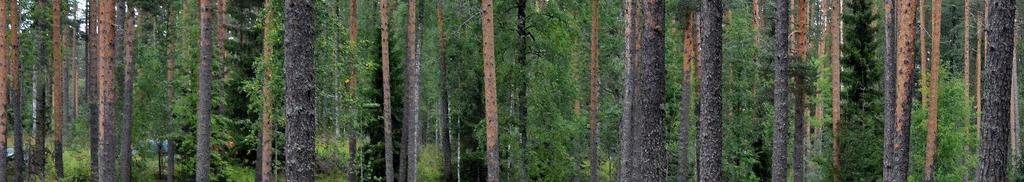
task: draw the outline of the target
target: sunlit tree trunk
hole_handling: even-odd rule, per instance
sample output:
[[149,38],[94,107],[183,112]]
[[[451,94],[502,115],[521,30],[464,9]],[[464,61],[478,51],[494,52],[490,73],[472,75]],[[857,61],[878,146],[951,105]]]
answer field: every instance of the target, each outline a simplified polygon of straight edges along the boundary
[[495,44],[494,39],[494,16],[492,0],[482,0],[481,6],[483,14],[481,18],[482,22],[483,38],[483,56],[485,109],[486,131],[486,156],[487,176],[486,178],[488,182],[496,182],[500,181],[500,170],[498,138],[498,123],[496,91],[495,57],[494,48]]
[[918,3],[911,1],[898,1],[895,9],[897,13],[896,19],[897,37],[896,41],[895,78],[895,113],[894,120],[886,122],[885,137],[886,142],[883,175],[883,181],[906,181],[908,176],[909,160],[909,133],[910,125],[913,82],[915,39],[915,10]]
[[941,0],[932,0],[931,19],[931,61],[929,91],[928,99],[930,103],[928,106],[928,114],[926,142],[926,150],[924,166],[924,181],[930,182],[934,180],[934,157],[937,149],[936,138],[937,134],[938,96],[940,60],[941,24]]
[[96,51],[98,55],[96,62],[97,71],[96,75],[98,88],[98,119],[99,127],[98,131],[99,137],[99,181],[115,181],[115,166],[114,131],[115,121],[114,104],[116,97],[114,91],[114,41],[115,32],[114,21],[114,0],[99,0],[97,21],[98,38]]
[[1010,80],[1013,46],[1012,38],[1014,34],[1013,19],[1016,12],[1016,3],[1012,0],[989,0],[988,7],[986,32],[987,52],[984,77],[985,77],[983,97],[982,110],[987,112],[981,114],[982,121],[981,126],[981,139],[979,153],[979,161],[976,178],[977,181],[1007,181],[1009,146],[1005,144],[1009,141],[1009,101],[1011,80]]
[[700,143],[699,160],[699,181],[720,181],[722,168],[722,101],[721,97],[722,89],[721,73],[722,69],[722,31],[724,6],[722,0],[703,0],[701,8],[700,33],[700,52],[698,56],[700,67],[699,123],[700,127],[699,139]]
[[63,114],[60,108],[62,108],[62,90],[64,87],[63,79],[61,73],[63,73],[63,65],[62,50],[63,44],[61,36],[63,31],[61,29],[62,10],[61,9],[61,1],[57,0],[51,1],[51,19],[52,63],[52,89],[53,93],[52,98],[52,110],[54,129],[54,154],[53,152],[55,175],[58,180],[62,179],[64,175],[63,160],[63,146],[62,142],[63,136],[63,123],[61,119],[63,119]]

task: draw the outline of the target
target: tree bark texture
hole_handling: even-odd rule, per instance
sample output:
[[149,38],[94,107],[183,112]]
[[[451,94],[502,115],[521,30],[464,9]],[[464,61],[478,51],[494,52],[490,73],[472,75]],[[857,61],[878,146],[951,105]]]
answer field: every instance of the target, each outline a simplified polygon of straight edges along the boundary
[[211,106],[212,64],[214,51],[213,42],[214,30],[212,25],[214,22],[214,17],[215,0],[200,0],[200,46],[199,50],[200,54],[198,76],[198,100],[197,109],[198,119],[196,127],[196,172],[195,180],[198,182],[204,182],[209,181],[210,159],[210,133]]
[[[8,9],[7,11],[8,4],[7,0],[0,0],[0,26],[3,26],[0,29],[0,40],[0,60],[0,75],[6,75],[9,69],[8,68],[10,60],[7,52],[9,47],[14,47],[7,44],[15,44],[12,42],[7,42],[8,30]],[[6,110],[8,103],[7,91],[8,85],[6,76],[0,76],[0,131],[7,131],[8,121]],[[0,182],[7,182],[7,166],[6,153],[5,156],[0,159],[0,170],[0,176],[3,176]],[[0,146],[4,146],[5,150],[7,145],[7,132],[0,132]],[[19,168],[14,171],[16,177],[23,170]],[[19,162],[17,156],[16,154],[15,161]],[[11,52],[15,52],[17,51],[11,48]],[[21,123],[14,123],[14,125],[18,125]],[[17,12],[15,9],[11,11]],[[13,32],[17,30],[10,30]]]
[[635,4],[637,14],[631,17],[636,29],[632,32],[636,47],[630,55],[636,66],[631,78],[634,84],[631,89],[635,94],[632,100],[633,104],[630,110],[634,111],[631,124],[633,129],[630,139],[634,146],[629,148],[632,158],[626,166],[629,172],[625,181],[666,181],[668,171],[667,152],[665,148],[665,138],[664,113],[660,106],[664,103],[665,74],[664,55],[665,50],[664,41],[664,11],[664,1],[657,0],[639,1]]
[[926,141],[926,149],[924,167],[924,181],[930,182],[934,180],[934,158],[937,148],[936,138],[938,129],[938,101],[939,73],[941,58],[940,60],[941,24],[941,0],[932,0],[931,19],[931,56],[929,92],[928,118]]
[[699,137],[700,143],[698,181],[721,181],[723,136],[722,129],[722,81],[721,77],[722,69],[722,53],[723,13],[724,7],[721,0],[703,0],[701,8],[700,34],[700,52],[698,56],[700,67],[700,95],[699,113],[700,130]]
[[63,123],[61,119],[63,119],[63,114],[59,108],[62,108],[62,90],[64,86],[63,80],[60,73],[63,73],[63,65],[62,50],[63,44],[61,36],[62,35],[61,24],[62,15],[61,6],[61,1],[57,0],[50,1],[51,9],[51,31],[52,67],[53,71],[52,78],[52,86],[53,94],[51,102],[54,109],[52,110],[54,129],[54,151],[53,156],[54,162],[55,176],[58,180],[63,178],[63,147],[62,143],[63,135]]
[[623,52],[624,65],[623,74],[623,96],[622,101],[623,109],[622,120],[620,123],[620,162],[618,172],[619,181],[624,181],[630,169],[627,165],[631,159],[630,149],[632,144],[630,140],[632,128],[631,120],[633,111],[631,110],[633,93],[632,89],[633,85],[632,77],[633,67],[632,50],[635,47],[633,33],[634,31],[633,18],[631,17],[635,16],[635,5],[634,0],[623,0],[624,12],[624,35],[625,49]]
[[314,15],[313,2],[309,0],[285,0],[285,111],[286,116],[285,175],[286,181],[314,181],[314,165],[310,162],[315,160],[314,152],[315,110],[314,97],[315,91],[313,74],[314,70],[314,57],[313,44],[316,37],[315,32],[309,28],[314,26]]
[[483,41],[484,79],[485,112],[486,128],[486,155],[487,175],[486,180],[489,182],[496,182],[500,181],[500,170],[498,138],[498,123],[496,91],[496,83],[494,41],[494,16],[492,0],[482,0],[481,8],[483,13],[482,20]]
[[[135,69],[134,66],[134,35],[136,20],[135,11],[129,10],[126,16],[124,46],[124,58],[122,106],[121,112],[122,116],[122,121],[120,145],[120,159],[121,164],[119,170],[119,181],[131,181],[132,163],[132,146],[133,106],[133,93]],[[54,97],[58,97],[58,91],[54,90]],[[56,104],[53,108],[59,108]],[[53,80],[56,84],[57,79]]]
[[98,150],[100,154],[98,180],[104,182],[115,181],[115,145],[114,141],[115,115],[114,106],[116,94],[114,91],[114,41],[115,32],[114,21],[114,0],[98,0],[97,35],[98,35],[97,48],[98,56],[96,61],[97,73],[96,73],[98,89],[98,125],[99,145]]
[[[793,174],[792,179],[796,182],[804,182],[805,168],[804,157],[806,150],[805,143],[806,139],[807,127],[805,123],[805,117],[806,101],[805,97],[807,93],[806,75],[797,75],[790,76],[794,78],[794,107],[795,112],[794,119],[793,155],[792,162]],[[800,61],[808,62],[806,54],[809,48],[808,32],[809,26],[809,17],[808,0],[796,0],[796,18],[793,22],[795,30],[794,34],[796,38],[795,54]]]
[[893,104],[895,108],[895,113],[894,118],[885,129],[885,140],[889,143],[885,145],[883,177],[883,181],[906,181],[908,176],[909,164],[910,127],[912,94],[914,86],[914,75],[915,27],[915,12],[917,8],[917,2],[911,1],[898,1],[896,5],[896,26],[897,30],[896,49],[897,49],[895,62],[896,68],[895,77],[895,99]]
[[600,163],[597,151],[599,147],[598,136],[598,91],[598,63],[599,49],[598,45],[599,33],[599,0],[592,0],[591,5],[590,56],[591,59],[589,69],[590,69],[589,96],[589,111],[588,115],[590,131],[590,147],[589,151],[590,157],[590,174],[592,182],[596,182],[600,181],[598,170],[598,167]]
[[788,157],[789,126],[788,128],[789,116],[788,96],[789,94],[789,77],[788,75],[789,59],[788,55],[789,51],[789,10],[790,6],[788,0],[775,0],[775,23],[774,60],[773,64],[774,76],[773,102],[774,114],[772,149],[772,182],[785,182],[788,177]]
[[393,150],[391,116],[391,100],[390,77],[390,64],[389,58],[390,52],[389,48],[388,15],[388,0],[381,0],[379,4],[380,8],[380,35],[382,71],[383,113],[382,111],[384,127],[385,167],[385,182],[393,182],[394,180]]
[[979,152],[979,163],[976,175],[976,181],[992,181],[999,182],[1007,180],[1009,149],[1006,144],[1009,140],[1009,114],[1010,79],[1013,47],[1012,37],[1014,33],[1013,21],[1016,11],[1016,3],[1012,0],[991,0],[988,4],[989,13],[987,18],[988,22],[986,29],[987,35],[986,39],[987,43],[986,48],[987,52],[983,86],[983,99],[982,110],[986,112],[981,114],[982,121],[981,130],[981,140]]
[[419,142],[421,133],[419,116],[420,96],[420,72],[421,67],[420,62],[420,53],[417,45],[418,33],[417,0],[410,0],[408,3],[406,41],[408,51],[405,66],[405,92],[403,100],[403,119],[407,125],[403,127],[408,127],[407,132],[402,134],[409,136],[408,143],[405,149],[408,151],[407,162],[407,178],[405,181],[413,182],[417,181],[418,173],[417,169],[418,163],[418,156]]
[[831,3],[832,9],[830,19],[831,27],[830,27],[832,39],[831,44],[831,56],[830,56],[832,96],[831,100],[832,112],[832,151],[833,169],[832,173],[834,181],[839,181],[841,168],[840,151],[840,138],[841,104],[840,100],[841,92],[841,66],[840,59],[842,55],[840,51],[841,35],[840,18],[841,16],[842,0]]

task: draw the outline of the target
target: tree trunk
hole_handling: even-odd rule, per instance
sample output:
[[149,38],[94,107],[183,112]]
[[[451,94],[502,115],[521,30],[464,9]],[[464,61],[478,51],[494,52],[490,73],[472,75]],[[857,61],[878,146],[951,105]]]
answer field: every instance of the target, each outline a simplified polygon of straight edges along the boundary
[[985,64],[981,61],[988,55],[984,53],[987,51],[982,49],[986,37],[983,32],[987,29],[985,24],[987,21],[988,17],[988,0],[986,0],[984,6],[985,6],[984,13],[981,17],[976,18],[977,27],[976,38],[977,44],[976,42],[975,71],[975,80],[974,87],[975,95],[976,133],[979,140],[981,140],[982,102],[982,70]]
[[389,48],[388,15],[388,0],[382,0],[379,2],[380,10],[380,33],[381,38],[380,42],[381,46],[382,77],[383,113],[382,111],[384,127],[385,167],[385,182],[393,182],[394,180],[393,150],[391,126],[391,101],[390,78],[390,62],[389,58],[390,52]]
[[590,64],[590,101],[589,105],[590,135],[590,173],[592,182],[596,182],[600,181],[598,170],[600,163],[597,151],[599,147],[598,136],[598,97],[598,68],[599,64],[598,60],[599,52],[598,42],[599,36],[599,0],[591,0],[591,33],[590,55],[591,59]]
[[[87,14],[88,22],[88,39],[87,56],[85,69],[86,71],[86,93],[89,116],[88,116],[90,135],[90,149],[92,180],[99,181],[99,166],[100,156],[99,147],[101,144],[99,141],[99,120],[98,122],[99,109],[98,105],[97,72],[99,57],[98,51],[99,37],[97,30],[99,22],[98,21],[99,11],[98,0],[89,0],[88,15]],[[19,120],[21,112],[19,106],[15,106],[14,111],[19,117],[14,117]],[[16,72],[12,72],[12,81],[18,80]],[[20,98],[20,91],[11,91],[17,96],[14,98]],[[15,104],[20,106],[20,103]]]
[[405,94],[403,100],[404,107],[403,118],[407,124],[408,145],[406,146],[407,154],[407,177],[406,181],[414,182],[417,181],[418,173],[417,169],[418,163],[418,155],[420,135],[419,105],[420,99],[420,54],[417,46],[418,36],[417,23],[418,19],[417,14],[417,0],[410,0],[408,3],[408,10],[406,40],[408,53],[405,65]]
[[272,113],[274,112],[272,103],[275,99],[270,91],[270,87],[273,71],[271,60],[273,56],[270,32],[274,13],[272,10],[273,5],[271,0],[264,0],[263,32],[262,55],[262,68],[263,76],[262,80],[261,93],[263,97],[261,103],[261,116],[262,124],[260,136],[260,152],[258,169],[260,182],[269,182],[273,180],[271,176],[272,167],[273,139],[273,128]]
[[48,96],[48,79],[42,75],[48,74],[46,56],[47,53],[45,49],[38,49],[37,61],[33,66],[32,82],[33,108],[32,112],[33,120],[33,128],[32,133],[35,135],[33,139],[34,143],[31,154],[29,157],[29,174],[38,177],[43,177],[46,164],[47,153],[49,153],[45,145],[46,138],[49,131],[49,116],[46,111],[50,109],[50,106],[46,99]]
[[790,6],[788,0],[775,0],[775,29],[774,60],[773,64],[774,74],[773,104],[774,112],[774,129],[772,143],[772,175],[771,177],[773,182],[784,182],[787,180],[788,170],[787,158],[788,154],[789,129],[788,125],[789,119],[789,109],[787,96],[789,95],[789,77],[788,75],[789,59],[788,55],[789,51],[789,10]]
[[623,99],[622,97],[623,107],[622,120],[620,124],[620,162],[618,174],[619,176],[619,181],[623,181],[629,178],[625,178],[630,173],[628,165],[631,158],[631,154],[629,148],[631,148],[632,118],[632,102],[633,92],[631,88],[633,87],[632,74],[633,70],[632,51],[635,41],[633,36],[634,27],[632,18],[635,14],[634,0],[624,0],[623,4],[624,8],[624,23],[625,49],[623,52],[624,65],[623,76]]
[[313,86],[314,80],[313,74],[314,62],[313,42],[316,37],[314,31],[310,29],[315,21],[314,17],[313,2],[309,0],[285,0],[285,83],[286,135],[285,155],[286,159],[285,166],[286,170],[285,177],[287,181],[314,181],[314,165],[309,161],[314,161],[314,140],[315,128],[314,95],[315,91]]
[[[790,76],[794,78],[794,90],[795,102],[794,107],[795,113],[794,117],[793,158],[793,178],[794,182],[800,182],[804,181],[804,172],[805,174],[804,162],[806,134],[805,116],[806,102],[805,98],[806,94],[806,76],[801,74]],[[808,0],[796,0],[796,19],[794,19],[796,40],[795,55],[802,61],[807,62],[807,52],[809,43],[808,36],[809,17]]]
[[925,3],[928,0],[923,0],[918,3],[916,13],[917,16],[915,30],[918,34],[918,40],[919,46],[915,48],[918,53],[920,63],[919,76],[917,84],[921,95],[921,104],[922,108],[928,108],[929,102],[927,102],[928,96],[924,94],[923,90],[928,90],[928,63],[928,49],[927,45],[928,39],[927,31],[925,23],[926,13]]
[[625,181],[666,181],[668,166],[664,141],[665,127],[663,121],[665,112],[660,107],[664,103],[665,69],[663,53],[664,53],[664,2],[659,0],[636,2],[634,9],[639,12],[638,16],[631,16],[634,29],[633,34],[635,49],[631,49],[629,54],[636,63],[634,72],[630,79],[636,84],[631,88],[635,94],[632,100],[633,105],[629,109],[635,112],[631,117],[633,132],[629,139],[635,145],[629,148],[632,158],[626,165],[628,172]]
[[436,11],[438,26],[439,37],[438,42],[439,59],[440,71],[439,75],[440,89],[440,105],[439,110],[441,114],[441,150],[443,157],[442,170],[442,181],[455,181],[456,179],[452,171],[452,157],[450,135],[450,128],[449,124],[450,120],[449,108],[449,104],[447,68],[448,64],[446,54],[446,41],[444,17],[445,7],[445,0],[438,0]]
[[214,19],[214,0],[200,0],[200,46],[199,50],[200,54],[198,76],[198,101],[197,108],[198,120],[196,126],[196,170],[196,181],[201,182],[209,181],[210,159],[210,145],[211,89],[211,84],[213,53],[214,49],[212,44],[214,31],[212,26]]
[[495,44],[494,39],[494,29],[492,0],[482,0],[481,8],[483,9],[482,24],[483,35],[484,85],[485,108],[486,130],[486,146],[487,182],[496,182],[500,181],[500,169],[498,141],[498,123],[496,91],[495,57],[494,48]]
[[721,97],[722,89],[721,73],[722,69],[722,46],[723,4],[721,0],[702,0],[701,12],[700,32],[707,34],[700,36],[700,51],[699,55],[700,67],[700,112],[699,116],[700,128],[699,138],[700,142],[699,181],[720,181],[722,176],[722,126],[722,101]]
[[[23,181],[27,170],[25,158],[25,153],[23,129],[22,106],[21,82],[19,78],[20,66],[20,57],[19,31],[21,22],[20,20],[19,5],[18,1],[12,0],[6,0],[10,2],[8,9],[10,15],[8,23],[10,24],[9,36],[10,60],[7,68],[11,78],[6,83],[9,88],[7,98],[10,103],[11,113],[9,114],[10,120],[14,125],[15,152],[14,156],[15,168],[15,172],[14,177],[15,181]],[[94,165],[93,169],[97,169]]]
[[915,12],[917,3],[912,1],[901,1],[896,4],[897,19],[896,24],[897,32],[896,49],[895,96],[894,102],[895,112],[894,120],[888,121],[885,131],[885,137],[888,144],[885,145],[885,152],[883,176],[883,181],[906,181],[908,176],[909,162],[909,146],[910,142],[909,133],[910,125],[912,96],[914,85],[913,81],[915,38]]
[[[356,165],[357,155],[357,136],[355,127],[352,127],[353,129],[349,131],[348,138],[349,159],[348,164],[349,173],[347,173],[348,177],[348,181],[357,181],[358,170]],[[357,21],[356,17],[357,11],[357,0],[349,0],[349,44],[357,44],[358,32]],[[356,67],[360,64],[356,63],[350,63],[349,66],[350,73],[349,92],[351,98],[355,99],[358,91],[357,83],[358,77],[358,73]],[[355,112],[354,106],[349,106],[349,112]]]
[[841,84],[840,80],[841,66],[840,59],[841,55],[840,48],[841,38],[840,19],[841,15],[842,1],[840,0],[832,3],[831,17],[831,37],[832,35],[830,63],[831,61],[831,86],[832,96],[831,100],[832,110],[832,151],[833,169],[832,173],[834,181],[840,181],[840,171],[841,167],[840,154],[840,134],[841,104],[840,100],[841,94]]
[[[0,27],[0,34],[4,35],[0,37],[0,49],[0,59],[4,59],[0,63],[0,75],[7,75],[9,65],[8,62],[10,57],[8,57],[8,44],[14,45],[14,42],[7,42],[8,28],[8,0],[0,0]],[[6,76],[0,76],[0,131],[7,131],[8,121],[6,110],[8,103],[7,90],[8,86]],[[0,159],[0,170],[0,176],[4,176],[0,180],[0,182],[7,182],[7,166],[6,153],[5,151],[5,156]],[[6,132],[0,132],[0,146],[4,146],[5,150],[6,152],[7,141],[7,136]],[[15,176],[20,176],[21,167],[14,170]],[[12,12],[17,12],[17,9],[12,9]],[[16,142],[21,140],[20,138],[16,138]],[[11,30],[11,32],[17,32],[16,28],[15,30]],[[17,50],[12,49],[11,52],[16,52]],[[19,125],[21,123],[12,123],[15,125]],[[15,155],[15,160],[19,156]]]
[[99,0],[98,6],[97,29],[99,38],[97,42],[96,49],[99,54],[96,61],[97,73],[96,73],[98,89],[98,118],[99,130],[98,128],[99,140],[99,181],[115,181],[115,153],[114,132],[115,127],[114,108],[115,97],[114,88],[114,54],[114,38],[115,34],[114,19],[114,0]]
[[1016,11],[1015,1],[1009,0],[991,0],[988,4],[989,13],[987,19],[988,23],[986,28],[987,52],[987,63],[985,67],[984,98],[982,106],[985,113],[981,113],[982,122],[981,129],[981,140],[979,154],[979,162],[976,181],[1007,181],[1008,155],[1009,130],[1008,125],[1009,117],[1010,76],[1013,46],[1012,37],[1014,33],[1013,21]]
[[53,93],[52,100],[52,105],[54,109],[52,110],[54,129],[54,153],[53,153],[55,173],[58,180],[63,179],[63,151],[62,138],[63,124],[62,126],[63,113],[58,109],[62,108],[62,91],[64,85],[61,73],[63,73],[63,61],[61,49],[63,45],[61,36],[63,31],[61,29],[61,19],[63,18],[61,8],[61,1],[53,0],[51,3],[51,30],[52,52],[52,62],[53,76],[52,89]]
[[929,182],[934,181],[934,158],[937,148],[936,140],[937,132],[938,98],[938,85],[940,62],[941,23],[941,0],[932,0],[931,19],[931,52],[931,61],[929,95],[930,104],[928,106],[928,122],[926,140],[926,149],[924,169],[924,181]]
[[1012,57],[1013,59],[1011,69],[1012,74],[1011,78],[1010,117],[1010,139],[1011,161],[1019,161],[1020,157],[1020,148],[1019,131],[1020,127],[1019,120],[1019,107],[1018,102],[1019,98],[1018,73],[1018,69],[1019,59],[1017,58],[1018,52],[1018,47],[1020,36],[1019,37],[1020,29],[1020,16],[1015,16],[1014,26],[1015,30],[1013,38],[1013,42],[1014,48]]
[[[123,118],[121,131],[120,156],[121,164],[119,169],[120,181],[131,181],[132,163],[132,149],[131,145],[132,141],[133,111],[133,93],[135,69],[134,66],[134,45],[135,17],[135,12],[129,9],[126,16],[124,46],[124,66],[122,103],[123,105],[121,112]],[[57,97],[56,90],[54,96]],[[58,108],[55,104],[54,108]]]
[[[175,142],[170,139],[170,134],[177,133],[179,129],[174,126],[174,116],[175,94],[174,89],[176,52],[175,51],[176,47],[175,43],[176,37],[175,30],[176,11],[172,11],[168,10],[168,26],[167,30],[168,42],[166,56],[167,56],[166,85],[166,89],[169,105],[167,108],[167,120],[165,125],[169,130],[165,132],[163,139],[168,143],[167,150],[167,167],[165,175],[166,175],[165,181],[170,182],[174,182],[174,172],[175,174],[174,161],[176,151],[174,146]],[[164,173],[164,171],[160,171],[160,173]]]

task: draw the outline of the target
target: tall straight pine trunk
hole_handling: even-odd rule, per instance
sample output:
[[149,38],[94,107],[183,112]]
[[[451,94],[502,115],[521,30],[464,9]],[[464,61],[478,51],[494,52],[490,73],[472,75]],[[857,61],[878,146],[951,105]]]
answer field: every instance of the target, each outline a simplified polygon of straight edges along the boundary
[[[792,161],[793,175],[792,177],[795,182],[804,182],[805,167],[804,158],[806,151],[805,142],[807,138],[806,135],[809,129],[805,122],[806,101],[807,79],[805,75],[799,73],[795,75],[791,75],[794,79],[794,107],[795,112],[794,119],[793,156]],[[795,55],[804,64],[808,64],[807,53],[809,44],[808,35],[809,17],[808,0],[796,0],[796,19],[792,20],[794,25],[796,38]]]
[[[936,138],[938,130],[938,90],[939,84],[938,84],[940,64],[941,23],[941,0],[932,0],[931,19],[931,58],[929,86],[928,105],[928,114],[926,142],[926,149],[924,167],[924,181],[930,182],[934,180],[934,157],[937,149]],[[923,67],[926,65],[920,65]]]
[[591,4],[590,57],[590,68],[589,97],[589,111],[588,115],[590,131],[590,146],[589,150],[591,167],[590,170],[591,181],[596,182],[600,181],[597,164],[600,164],[597,151],[599,147],[598,136],[598,92],[598,63],[599,49],[598,45],[599,33],[599,0],[592,0]]
[[723,136],[722,129],[722,84],[721,75],[722,71],[723,13],[724,8],[722,0],[702,0],[700,27],[700,52],[698,56],[699,66],[700,87],[699,106],[700,110],[699,119],[700,131],[699,135],[700,146],[698,171],[699,181],[721,181]]
[[895,76],[895,97],[893,105],[895,110],[894,118],[886,123],[885,130],[885,137],[886,143],[885,148],[883,176],[883,181],[907,181],[909,166],[910,125],[912,96],[914,85],[913,71],[915,67],[914,63],[915,37],[915,10],[918,5],[917,2],[909,1],[900,1],[896,3],[896,22],[897,34],[896,45],[895,74],[889,76]]
[[1016,11],[1016,3],[1012,0],[991,0],[988,4],[988,21],[986,29],[987,52],[983,86],[983,99],[982,110],[986,112],[981,114],[981,140],[979,152],[979,162],[976,174],[976,181],[1007,181],[1009,149],[1006,144],[1009,140],[1009,101],[1011,80],[1010,79],[1013,47],[1012,42],[1014,32],[1013,21]]
[[839,143],[840,138],[841,104],[840,100],[841,94],[841,81],[840,79],[841,67],[840,59],[842,55],[840,51],[841,35],[840,19],[841,17],[842,0],[837,0],[832,3],[830,26],[831,34],[831,53],[830,57],[831,75],[831,92],[832,96],[831,101],[832,111],[831,115],[832,119],[832,158],[833,162],[832,171],[833,181],[840,181],[841,175],[840,171],[841,169],[840,151],[841,144]]
[[97,28],[98,41],[96,43],[98,56],[96,62],[97,71],[96,75],[98,88],[98,125],[99,145],[98,150],[100,155],[99,160],[99,181],[115,181],[115,168],[114,129],[115,123],[114,103],[116,98],[114,91],[114,41],[115,30],[114,23],[114,0],[96,0],[99,2],[98,7]]
[[210,159],[210,139],[211,95],[212,75],[213,47],[212,42],[214,31],[211,25],[214,20],[213,14],[214,8],[214,0],[200,0],[200,47],[199,49],[200,55],[198,75],[198,101],[197,108],[198,120],[196,126],[196,154],[195,158],[196,162],[195,166],[196,172],[195,180],[198,182],[204,182],[209,181]]
[[54,151],[53,155],[55,174],[57,179],[62,179],[64,175],[63,160],[63,147],[62,143],[63,135],[63,114],[60,108],[62,108],[62,91],[64,87],[63,79],[61,73],[63,73],[63,65],[62,50],[63,44],[61,36],[63,31],[61,29],[61,19],[63,18],[61,8],[61,1],[57,0],[50,1],[51,7],[51,29],[52,69],[52,89],[53,93],[52,98],[52,116],[54,127],[54,139],[53,143]]
[[[7,21],[8,17],[8,9],[7,11],[8,0],[0,0],[0,36],[0,54],[0,75],[6,75],[7,73],[10,59],[7,52],[9,47],[8,46],[7,38],[8,34],[8,25]],[[8,119],[6,111],[8,104],[7,90],[8,84],[5,76],[0,76],[0,131],[7,131]],[[0,159],[0,169],[6,169],[4,170],[0,170],[0,176],[4,176],[0,180],[0,182],[7,182],[7,166],[6,153],[5,156]],[[0,146],[4,146],[6,151],[7,141],[7,136],[6,132],[0,132]],[[15,174],[20,173],[21,169],[15,169]]]
[[440,101],[439,109],[440,113],[441,137],[442,167],[442,181],[453,181],[456,179],[452,170],[452,158],[450,132],[449,96],[448,91],[448,79],[447,74],[448,66],[446,52],[446,36],[444,19],[445,21],[445,0],[438,0],[436,11],[439,38],[438,39],[438,55],[440,71],[439,75]]
[[486,157],[487,175],[486,180],[489,182],[496,182],[500,181],[500,170],[498,138],[498,123],[496,91],[496,82],[494,42],[494,19],[493,4],[492,0],[482,0],[481,6],[483,14],[481,18],[483,35],[483,59],[484,81],[485,112],[486,128]]
[[[124,53],[124,57],[122,105],[121,113],[122,117],[121,137],[119,147],[121,164],[119,168],[119,181],[130,181],[132,172],[132,141],[133,111],[133,93],[135,69],[134,66],[134,38],[136,19],[134,10],[128,10],[125,24]],[[58,91],[54,89],[54,97],[58,97]],[[59,105],[54,105],[54,108],[59,108]],[[56,78],[53,82],[57,82]],[[54,118],[59,117],[55,115]]]
[[775,11],[774,60],[773,64],[774,76],[773,101],[774,115],[772,147],[772,175],[771,177],[773,182],[785,182],[788,177],[788,171],[789,167],[787,157],[789,154],[787,150],[789,138],[789,108],[788,104],[789,86],[789,78],[788,74],[789,60],[789,17],[790,4],[788,0],[775,0]]
[[314,161],[314,145],[315,125],[314,97],[315,92],[313,72],[315,67],[313,45],[316,34],[310,27],[314,26],[315,18],[312,0],[285,0],[285,7],[284,37],[285,43],[285,107],[286,113],[285,173],[285,180],[290,181],[314,181],[314,164],[308,161]]
[[[382,79],[383,113],[382,111],[384,127],[385,167],[385,182],[394,182],[393,146],[391,117],[391,99],[390,80],[389,39],[388,24],[389,20],[388,15],[388,0],[382,0],[379,2],[380,10],[380,27],[381,61]],[[403,179],[399,178],[400,182]]]
[[403,100],[403,120],[405,120],[407,133],[403,133],[403,135],[408,135],[408,144],[404,150],[407,150],[406,163],[407,178],[405,181],[413,182],[417,181],[418,173],[417,169],[419,156],[420,126],[419,114],[420,98],[420,54],[418,44],[418,24],[417,7],[418,5],[416,0],[410,0],[408,4],[406,40],[406,50],[409,50],[405,62],[405,94]]

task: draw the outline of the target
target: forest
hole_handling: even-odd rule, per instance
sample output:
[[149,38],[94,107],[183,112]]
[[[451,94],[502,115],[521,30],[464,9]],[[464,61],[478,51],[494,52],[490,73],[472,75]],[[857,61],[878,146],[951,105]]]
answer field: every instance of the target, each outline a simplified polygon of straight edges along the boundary
[[1024,181],[1018,75],[1023,17],[1014,0],[415,0],[0,0],[0,147],[0,182],[11,181],[387,181],[771,181],[775,182],[832,181]]

